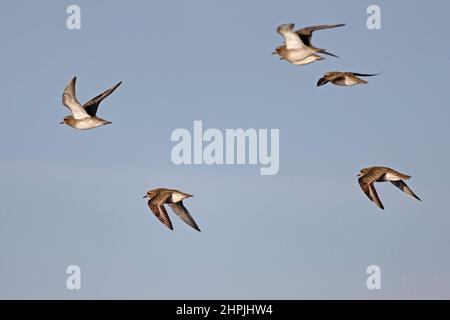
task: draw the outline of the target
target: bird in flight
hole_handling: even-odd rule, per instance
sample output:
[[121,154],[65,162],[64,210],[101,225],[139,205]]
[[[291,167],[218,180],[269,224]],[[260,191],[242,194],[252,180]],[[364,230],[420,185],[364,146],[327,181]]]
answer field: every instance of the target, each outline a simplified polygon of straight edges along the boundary
[[328,52],[324,49],[318,48],[313,45],[311,41],[312,37],[314,31],[319,30],[340,27],[344,26],[345,24],[318,25],[316,26],[306,27],[293,32],[294,24],[284,24],[277,27],[277,32],[283,36],[285,40],[284,44],[277,47],[272,54],[276,54],[280,55],[281,59],[287,60],[289,62],[296,65],[305,65],[319,60],[323,60],[324,58],[316,53],[320,53],[336,57],[338,56]]
[[148,191],[143,198],[148,198],[148,205],[151,210],[158,219],[165,225],[170,229],[173,230],[172,223],[166,210],[164,206],[166,203],[171,208],[173,212],[179,216],[182,220],[196,230],[200,232],[201,231],[197,224],[193,218],[183,204],[183,200],[194,196],[177,190],[164,188],[158,188],[153,190]]
[[380,74],[365,74],[350,72],[344,72],[334,71],[325,73],[323,77],[318,80],[317,86],[322,86],[329,82],[339,86],[353,86],[359,84],[366,84],[369,82],[358,77],[362,77],[375,76]]
[[375,203],[379,208],[384,209],[384,207],[378,195],[374,185],[375,182],[384,182],[389,181],[395,186],[407,194],[411,196],[420,201],[421,200],[407,185],[404,181],[409,179],[412,177],[398,172],[390,168],[378,166],[372,166],[374,167],[363,168],[358,175],[359,179],[358,180],[360,186],[363,191],[371,201]]
[[113,92],[122,82],[117,83],[116,85],[90,100],[83,105],[80,104],[76,96],[76,77],[74,77],[65,88],[62,98],[62,103],[71,111],[71,115],[65,117],[61,123],[62,124],[66,124],[75,129],[83,130],[95,128],[104,125],[111,124],[111,122],[100,118],[96,116],[97,110],[101,102]]

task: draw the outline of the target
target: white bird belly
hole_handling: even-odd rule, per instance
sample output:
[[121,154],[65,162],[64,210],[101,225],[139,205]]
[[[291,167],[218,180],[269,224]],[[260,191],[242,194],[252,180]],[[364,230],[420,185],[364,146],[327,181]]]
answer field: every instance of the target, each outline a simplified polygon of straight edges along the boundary
[[104,124],[103,122],[98,120],[99,119],[91,118],[85,118],[87,119],[82,119],[77,121],[74,126],[76,129],[83,130],[94,128],[100,126]]
[[319,60],[316,56],[312,55],[309,56],[302,60],[296,60],[292,62],[293,64],[298,65],[305,65],[313,62],[317,60]]
[[288,56],[284,58],[292,62],[298,62],[304,60],[313,54],[313,52],[309,50],[289,50],[287,55]]

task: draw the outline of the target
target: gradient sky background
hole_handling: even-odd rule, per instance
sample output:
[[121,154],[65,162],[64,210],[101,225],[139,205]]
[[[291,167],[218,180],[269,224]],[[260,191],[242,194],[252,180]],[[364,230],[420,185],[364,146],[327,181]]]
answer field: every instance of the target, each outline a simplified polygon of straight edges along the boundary
[[[448,35],[449,2],[374,1],[176,1],[103,1],[75,1],[82,9],[82,29],[73,31],[66,29],[66,9],[73,1],[4,1],[0,15],[0,95],[3,114],[0,129],[0,298],[148,298],[152,299],[211,298],[450,298],[450,189],[449,94],[448,83],[450,47]],[[259,166],[175,166],[170,159],[172,130],[179,128],[193,129],[193,120],[202,120],[205,128],[280,128],[280,172],[274,176],[259,176]],[[294,22],[298,27],[327,23],[346,23],[345,28],[316,32],[313,43],[340,56],[302,67],[291,65],[270,54],[283,40],[275,31],[278,24]],[[99,115],[114,124],[88,131],[77,131],[57,123],[69,112],[61,104],[62,90],[73,75],[78,76],[78,98],[83,103],[122,79],[124,84],[100,106]],[[142,195],[151,187],[175,187],[196,196],[184,202],[204,232],[198,233],[171,214],[175,232],[168,230],[151,214]],[[383,164],[413,176],[408,185],[425,201],[417,202],[389,184],[378,184],[378,191],[386,209],[383,213],[361,192],[356,175],[361,167]],[[348,88],[329,85],[317,88],[315,84],[324,72],[333,70],[381,74],[367,85]],[[82,268],[82,291],[66,290],[66,266],[77,263]],[[369,291],[366,287],[366,268],[375,263],[382,269],[382,290]],[[375,3],[382,7],[382,31],[366,29],[367,7]]]

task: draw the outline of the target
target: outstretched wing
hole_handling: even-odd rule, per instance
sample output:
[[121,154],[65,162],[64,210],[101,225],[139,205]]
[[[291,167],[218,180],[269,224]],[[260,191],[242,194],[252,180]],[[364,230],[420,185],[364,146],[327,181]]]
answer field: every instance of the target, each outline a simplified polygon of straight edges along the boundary
[[320,86],[324,85],[330,81],[325,78],[327,77],[323,77],[318,80],[316,85],[319,87]]
[[363,191],[371,201],[375,203],[376,205],[382,209],[384,209],[384,207],[379,197],[373,184],[373,183],[368,184],[361,181],[361,179],[359,179],[359,183]]
[[182,220],[195,229],[200,232],[201,231],[200,229],[193,218],[188,211],[184,206],[182,201],[180,201],[176,203],[170,203],[168,204],[171,208]]
[[103,100],[116,90],[120,85],[123,82],[120,82],[116,84],[116,85],[97,96],[92,99],[83,105],[83,107],[90,116],[95,116],[100,103]]
[[161,193],[163,194],[159,194],[152,198],[148,201],[148,205],[151,210],[158,219],[165,225],[170,229],[173,230],[173,227],[171,221],[165,208],[164,209],[164,204],[167,199],[171,196],[170,193]]
[[76,92],[75,88],[76,84],[76,77],[74,77],[68,84],[65,88],[65,89],[62,96],[62,104],[68,108],[71,112],[74,119],[81,119],[89,117],[89,115],[86,111],[80,104],[76,97]]
[[391,183],[404,192],[409,195],[420,201],[422,200],[407,186],[407,185],[404,181],[400,180],[396,181],[391,181]]
[[171,221],[165,208],[163,204],[160,205],[152,204],[150,199],[148,202],[149,207],[156,217],[165,225],[170,229],[173,230],[173,227]]
[[312,46],[311,41],[312,35],[314,31],[325,29],[340,27],[344,26],[346,24],[329,24],[327,25],[321,25],[306,27],[295,31],[300,37],[303,43],[307,46]]
[[303,43],[298,34],[293,31],[294,25],[295,24],[284,24],[277,27],[277,32],[284,37],[285,41],[286,49],[290,50],[295,49],[301,49],[305,47],[304,43]]

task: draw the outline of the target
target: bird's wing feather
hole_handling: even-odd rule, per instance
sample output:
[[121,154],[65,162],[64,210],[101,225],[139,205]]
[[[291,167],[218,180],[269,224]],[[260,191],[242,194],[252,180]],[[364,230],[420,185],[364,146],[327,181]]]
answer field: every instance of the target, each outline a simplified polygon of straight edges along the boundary
[[404,181],[400,180],[396,181],[391,181],[392,184],[407,194],[411,196],[420,201],[422,200],[407,186],[407,185]]
[[337,72],[334,74],[332,74],[328,77],[327,78],[328,82],[329,81],[344,80],[346,76],[345,73]]
[[159,205],[152,203],[152,201],[150,199],[148,202],[149,207],[156,217],[165,225],[170,229],[173,230],[173,227],[171,221],[165,208],[163,204]]
[[359,182],[360,186],[363,191],[371,201],[373,201],[370,195],[369,185],[360,181]]
[[277,28],[277,32],[284,37],[285,41],[286,49],[290,50],[301,49],[305,47],[305,46],[301,39],[299,35],[292,30],[294,25],[292,24],[286,24],[282,25]]
[[370,184],[369,187],[370,197],[375,204],[382,209],[384,209],[384,207],[380,199],[374,186],[374,184]]
[[122,82],[120,82],[116,84],[116,85],[100,94],[89,101],[83,105],[83,107],[90,116],[95,116],[98,108],[101,102],[112,93],[113,93]]
[[324,54],[338,58],[340,57],[336,55],[327,51],[324,50],[319,52],[322,54]]
[[348,73],[355,76],[376,76],[380,74],[381,73],[373,74],[366,74],[351,72]]
[[373,182],[370,182],[368,183],[364,181],[364,177],[361,177],[359,180],[360,187],[370,200],[374,202],[376,205],[382,209],[384,209],[384,207],[379,197],[373,184]]
[[193,218],[188,211],[184,206],[182,201],[180,201],[176,203],[170,203],[168,204],[175,213],[186,223],[198,231],[200,231],[200,229]]
[[345,24],[331,24],[326,25],[321,25],[306,27],[295,31],[300,37],[303,43],[308,46],[311,46],[311,40],[313,32],[319,30],[333,28],[344,26]]
[[66,87],[62,96],[62,104],[68,108],[71,112],[74,119],[81,119],[89,117],[89,115],[85,110],[80,104],[76,97],[76,92],[75,88],[76,82],[76,77],[74,77],[69,83]]
[[165,201],[172,195],[169,193],[163,193],[157,195],[148,201],[148,205],[151,210],[158,219],[165,225],[170,229],[173,230],[173,227],[171,221],[165,208],[164,209],[164,205]]

